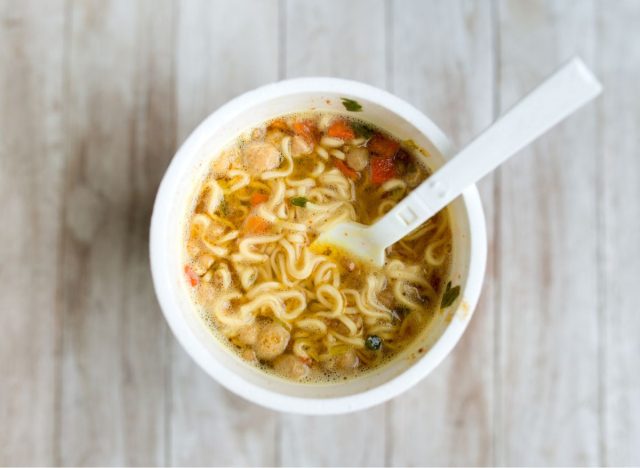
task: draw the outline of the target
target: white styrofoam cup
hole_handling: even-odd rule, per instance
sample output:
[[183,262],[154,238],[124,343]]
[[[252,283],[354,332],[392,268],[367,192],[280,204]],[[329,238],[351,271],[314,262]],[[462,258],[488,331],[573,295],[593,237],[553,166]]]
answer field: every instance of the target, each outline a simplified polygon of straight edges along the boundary
[[[389,363],[352,379],[330,383],[314,384],[292,382],[264,372],[245,362],[218,339],[205,325],[192,301],[183,270],[185,223],[199,183],[207,172],[212,159],[241,132],[281,114],[312,110],[340,112],[371,122],[402,140],[412,140],[430,154],[422,160],[433,170],[454,154],[449,141],[433,122],[411,105],[387,92],[359,82],[330,78],[301,78],[274,83],[243,94],[216,110],[199,125],[178,150],[164,176],[155,201],[150,230],[150,261],[155,290],[167,322],[181,345],[204,370],[226,388],[251,401],[279,411],[307,414],[335,414],[363,409],[383,402],[400,394],[428,375],[456,345],[470,320],[480,294],[486,262],[486,227],[478,191],[473,185],[449,205],[453,232],[453,250],[450,280],[461,287],[461,294],[453,306],[439,314],[414,342]],[[362,105],[362,111],[355,113],[344,110],[341,98],[353,99]]]

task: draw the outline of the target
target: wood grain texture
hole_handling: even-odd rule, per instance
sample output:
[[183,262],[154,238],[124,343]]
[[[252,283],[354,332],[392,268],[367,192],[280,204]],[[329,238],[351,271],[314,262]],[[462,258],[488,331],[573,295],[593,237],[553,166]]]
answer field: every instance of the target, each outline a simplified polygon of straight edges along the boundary
[[175,145],[172,104],[172,56],[165,51],[172,51],[171,2],[141,2],[115,1],[94,3],[70,2],[67,77],[67,150],[62,264],[63,272],[63,338],[60,422],[60,454],[58,463],[73,465],[98,464],[160,464],[164,462],[165,412],[165,329],[151,289],[147,253],[148,220],[155,189]]
[[[441,0],[425,2],[392,1],[391,20],[393,34],[390,39],[393,91],[425,112],[451,137],[456,147],[460,148],[492,121],[494,90],[493,74],[492,13],[491,3]],[[493,429],[493,297],[496,286],[493,265],[496,253],[493,245],[494,177],[488,177],[480,185],[487,221],[489,245],[488,270],[482,299],[467,331],[456,349],[435,372],[414,388],[390,402],[389,462],[396,466],[439,465],[486,465],[492,463]]]
[[[181,2],[177,4],[176,81],[178,136],[180,143],[205,116],[230,99],[243,92],[278,78],[278,3],[274,0],[247,0],[230,2],[217,0],[213,1]],[[172,337],[171,341],[172,355],[169,463],[177,465],[273,465],[276,461],[276,414],[243,400],[225,390],[201,370]]]
[[599,71],[605,90],[600,102],[601,132],[600,147],[600,167],[604,197],[600,192],[603,239],[599,240],[602,247],[601,258],[603,262],[604,296],[601,302],[603,318],[603,393],[603,463],[611,465],[640,465],[640,331],[640,300],[637,291],[640,280],[640,159],[637,154],[640,143],[640,95],[638,88],[640,73],[640,48],[637,41],[630,40],[629,31],[635,30],[640,21],[640,3],[633,1],[618,2],[616,8],[610,8],[610,3],[600,1],[598,10],[600,46],[598,52]]
[[[501,168],[500,258],[499,347],[499,407],[497,433],[497,463],[509,465],[527,464],[536,465],[599,464],[598,424],[598,297],[596,193],[597,133],[596,106],[591,104],[549,132]],[[499,5],[500,109],[505,110],[558,66],[577,52],[592,66],[595,56],[595,2],[501,1]]]
[[285,0],[286,10],[286,22],[284,47],[286,78],[301,76],[332,76],[357,80],[384,87],[386,83],[385,63],[386,32],[384,0],[352,0],[348,2],[337,0],[327,0],[316,2],[310,2],[303,0]]
[[35,1],[15,3],[0,0],[0,210],[5,220],[0,228],[0,308],[2,328],[0,342],[0,465],[44,465],[53,463],[55,448],[55,400],[57,393],[57,354],[59,346],[59,310],[57,306],[57,283],[61,200],[64,161],[62,145],[63,131],[62,100],[63,95],[64,29],[64,4],[60,0],[43,5]]
[[[635,290],[640,282],[640,92],[640,50],[636,42],[640,5],[637,0],[492,0],[357,0],[353,1],[253,0],[109,0],[86,2],[79,0],[0,0],[0,210],[7,220],[0,229],[0,465],[609,465],[640,465],[640,321]],[[176,147],[206,115],[234,96],[275,79],[307,75],[329,75],[357,79],[390,89],[430,115],[459,147],[561,63],[578,52],[594,68],[606,87],[602,97],[556,128],[480,185],[489,231],[488,274],[479,308],[455,352],[420,385],[386,405],[337,418],[278,415],[236,397],[211,380],[182,350],[166,327],[152,290],[147,260],[148,223],[156,187]]]
[[[351,1],[347,3],[336,0],[317,2],[293,1],[286,2],[286,51],[285,62],[286,78],[298,76],[334,76],[359,80],[382,86],[386,82],[385,69],[385,13],[383,1]],[[386,414],[384,406],[379,407],[349,415],[325,417],[288,415],[280,417],[279,462],[285,466],[373,466],[385,464],[385,428]]]

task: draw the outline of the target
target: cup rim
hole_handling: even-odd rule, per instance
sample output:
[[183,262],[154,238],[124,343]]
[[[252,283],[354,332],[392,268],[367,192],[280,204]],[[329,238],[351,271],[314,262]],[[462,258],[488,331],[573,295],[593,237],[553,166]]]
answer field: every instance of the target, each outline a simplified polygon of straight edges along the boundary
[[231,117],[264,101],[293,94],[322,92],[343,94],[373,102],[404,118],[429,139],[446,160],[453,155],[452,147],[447,137],[427,116],[401,98],[376,87],[356,81],[325,77],[309,77],[285,80],[265,85],[245,93],[231,100],[213,112],[201,122],[178,149],[165,173],[158,189],[151,218],[149,253],[153,285],[163,314],[173,333],[185,350],[210,376],[227,389],[248,400],[271,409],[291,413],[315,415],[322,414],[338,414],[364,409],[384,402],[408,390],[429,374],[451,351],[460,339],[472,316],[478,301],[484,277],[487,251],[486,224],[478,190],[474,185],[466,189],[461,196],[467,215],[470,242],[468,276],[462,295],[465,300],[466,313],[462,320],[453,320],[423,357],[401,373],[382,384],[359,393],[338,397],[316,398],[290,396],[248,382],[215,360],[186,323],[171,284],[172,278],[167,267],[164,238],[169,221],[168,216],[172,199],[180,181],[181,170],[192,162],[191,155],[201,147],[213,130]]

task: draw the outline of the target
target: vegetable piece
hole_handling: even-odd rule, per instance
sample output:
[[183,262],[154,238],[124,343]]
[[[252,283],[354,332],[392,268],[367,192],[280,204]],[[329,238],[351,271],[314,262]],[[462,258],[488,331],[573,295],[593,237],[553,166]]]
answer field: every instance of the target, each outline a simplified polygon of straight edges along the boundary
[[258,215],[250,214],[245,221],[244,228],[245,232],[253,234],[263,234],[267,232],[272,225],[266,220]]
[[361,171],[365,169],[368,164],[369,160],[369,152],[366,148],[362,147],[352,147],[349,151],[346,156],[346,162],[349,167],[357,171]]
[[460,286],[458,285],[452,288],[451,285],[451,281],[449,281],[446,286],[446,288],[442,298],[441,304],[441,308],[445,308],[451,306],[456,300],[460,293]]
[[357,180],[359,176],[359,175],[356,171],[349,167],[346,163],[341,160],[337,159],[334,159],[334,165],[347,177],[353,180]]
[[376,156],[380,156],[389,158],[393,157],[397,153],[400,146],[398,142],[391,139],[385,137],[380,134],[376,134],[368,141],[367,147],[371,153]]
[[250,205],[254,207],[260,204],[265,202],[269,199],[269,195],[260,192],[257,192],[253,193],[250,199]]
[[195,273],[190,265],[185,265],[184,267],[184,271],[191,286],[194,287],[198,284],[199,280],[199,276]]
[[365,345],[368,349],[373,350],[378,350],[381,348],[382,344],[382,340],[379,336],[375,335],[370,335],[366,338],[365,343]]
[[371,169],[371,180],[373,184],[381,184],[392,178],[396,176],[393,157],[389,157],[375,156],[370,159]]
[[292,124],[292,127],[295,133],[310,142],[315,142],[317,139],[317,129],[314,122],[307,120],[302,121],[297,121]]
[[371,137],[375,132],[372,128],[365,124],[357,121],[352,121],[351,126],[355,133],[358,137],[362,137],[366,139]]
[[343,105],[347,111],[358,112],[362,110],[362,106],[356,101],[351,99],[342,97],[341,100]]
[[290,201],[292,205],[304,208],[306,205],[308,201],[309,200],[305,197],[295,197],[290,199]]
[[331,137],[338,138],[344,140],[350,140],[355,138],[355,134],[348,122],[343,119],[336,119],[330,126],[327,130],[327,135]]
[[272,360],[284,352],[290,339],[290,333],[281,325],[276,323],[272,323],[265,326],[258,334],[254,349],[258,358],[264,360]]

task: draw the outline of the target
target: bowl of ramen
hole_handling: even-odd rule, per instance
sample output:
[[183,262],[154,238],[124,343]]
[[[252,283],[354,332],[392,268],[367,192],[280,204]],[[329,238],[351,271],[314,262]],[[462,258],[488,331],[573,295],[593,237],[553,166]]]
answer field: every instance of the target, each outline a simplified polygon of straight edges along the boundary
[[150,259],[155,290],[167,322],[183,347],[202,368],[226,388],[251,401],[276,410],[310,414],[336,414],[365,408],[395,397],[429,374],[454,347],[468,324],[480,293],[486,258],[486,237],[484,217],[477,189],[472,186],[446,208],[387,250],[384,268],[369,266],[334,248],[310,246],[319,233],[342,221],[375,222],[453,154],[447,138],[427,117],[406,102],[382,90],[358,82],[329,78],[303,78],[266,85],[232,100],[205,119],[180,147],[164,176],[155,201],[150,230]]

